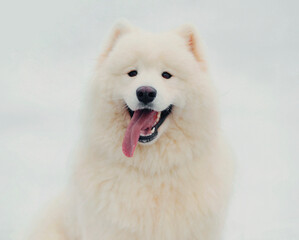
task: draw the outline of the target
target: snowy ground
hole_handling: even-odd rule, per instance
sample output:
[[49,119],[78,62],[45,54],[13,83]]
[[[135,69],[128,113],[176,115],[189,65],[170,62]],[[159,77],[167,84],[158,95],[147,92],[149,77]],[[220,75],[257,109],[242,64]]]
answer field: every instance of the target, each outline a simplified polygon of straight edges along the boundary
[[221,97],[224,129],[232,143],[237,156],[237,172],[235,190],[230,209],[225,238],[227,240],[292,240],[299,239],[299,194],[298,105],[299,73],[298,65],[299,19],[297,11],[299,4],[294,1],[259,0],[247,1],[230,0],[226,1],[157,1],[77,1],[30,1],[8,1],[0,3],[0,145],[0,239],[11,239],[18,230],[25,226],[47,200],[56,194],[66,181],[68,172],[68,166],[72,160],[72,153],[79,135],[79,115],[88,81],[91,75],[99,49],[112,24],[117,18],[126,17],[138,26],[151,30],[165,30],[185,22],[192,22],[197,26],[206,43],[211,69]]

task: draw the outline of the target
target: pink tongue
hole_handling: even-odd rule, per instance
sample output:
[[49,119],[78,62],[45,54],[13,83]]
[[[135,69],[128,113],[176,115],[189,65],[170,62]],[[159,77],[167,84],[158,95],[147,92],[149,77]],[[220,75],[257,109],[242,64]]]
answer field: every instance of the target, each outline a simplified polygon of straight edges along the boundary
[[128,157],[132,157],[138,141],[140,134],[141,130],[146,130],[144,129],[150,128],[154,125],[158,112],[154,111],[146,110],[136,110],[134,113],[132,118],[127,128],[123,142],[122,147],[123,153]]

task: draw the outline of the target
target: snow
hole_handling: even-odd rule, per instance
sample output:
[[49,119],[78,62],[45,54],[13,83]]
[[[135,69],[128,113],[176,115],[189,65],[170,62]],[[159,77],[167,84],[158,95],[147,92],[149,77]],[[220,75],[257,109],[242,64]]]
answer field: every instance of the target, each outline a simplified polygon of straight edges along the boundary
[[101,46],[114,22],[120,18],[127,18],[136,25],[154,31],[166,30],[186,22],[195,23],[207,47],[207,52],[213,77],[219,90],[223,120],[223,128],[231,142],[237,156],[237,171],[234,192],[229,211],[224,240],[291,240],[299,239],[299,203],[298,122],[299,59],[298,52],[299,31],[297,10],[299,6],[298,2],[289,0],[283,2],[262,0],[244,1],[231,0],[225,1],[160,1],[156,0],[148,1],[77,1],[38,1],[8,1],[0,3],[0,27],[1,31],[0,60],[0,239],[12,239],[18,231],[25,227],[42,206],[61,189],[67,180],[69,166],[72,161],[72,153],[78,141],[80,128],[80,112],[83,106],[85,92]]

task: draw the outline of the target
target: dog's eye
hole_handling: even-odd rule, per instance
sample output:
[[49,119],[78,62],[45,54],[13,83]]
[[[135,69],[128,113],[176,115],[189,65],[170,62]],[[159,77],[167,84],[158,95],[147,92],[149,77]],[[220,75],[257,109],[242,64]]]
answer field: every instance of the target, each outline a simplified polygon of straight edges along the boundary
[[139,73],[135,70],[130,71],[128,74],[130,77],[134,77]]
[[162,75],[162,77],[166,79],[169,79],[173,76],[171,74],[167,72],[163,72]]

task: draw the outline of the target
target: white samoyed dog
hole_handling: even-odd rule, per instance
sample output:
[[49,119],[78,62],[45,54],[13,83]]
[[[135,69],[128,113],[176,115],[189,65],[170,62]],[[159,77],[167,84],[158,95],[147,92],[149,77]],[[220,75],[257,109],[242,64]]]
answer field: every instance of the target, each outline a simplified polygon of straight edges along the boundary
[[116,24],[100,57],[96,69],[96,76],[93,80],[87,112],[87,119],[77,160],[73,167],[70,183],[63,194],[50,205],[35,226],[28,239],[33,240],[219,240],[232,184],[233,168],[232,153],[222,137],[214,88],[209,77],[207,65],[198,34],[192,25],[184,25],[172,31],[157,34],[143,31],[125,22]]

